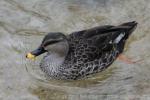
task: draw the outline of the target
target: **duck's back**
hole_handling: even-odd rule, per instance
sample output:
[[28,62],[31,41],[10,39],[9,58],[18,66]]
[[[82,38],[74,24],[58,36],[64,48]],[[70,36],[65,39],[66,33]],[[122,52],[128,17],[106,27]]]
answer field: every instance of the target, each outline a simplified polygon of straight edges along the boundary
[[138,23],[132,22],[128,22],[130,23],[125,23],[119,26],[111,26],[109,25],[97,27],[90,29],[72,33],[73,34],[68,35],[68,41],[70,48],[63,65],[62,64],[63,70],[61,70],[63,74],[63,78],[68,79],[76,79],[84,77],[90,74],[91,74],[102,71],[103,70],[113,63],[113,62],[117,57],[119,54],[123,52],[125,42],[129,35],[131,34],[133,26],[137,24]]
[[[89,36],[90,38],[87,37],[86,33],[89,32],[93,34],[95,34],[98,29],[107,29],[113,26],[105,26],[101,27],[97,27],[90,30],[86,30],[78,32],[75,32],[71,34],[68,36],[68,40],[70,48],[67,56],[63,65],[65,69],[62,70],[65,71],[66,78],[68,79],[72,79],[81,78],[93,73],[95,73],[103,70],[106,68],[115,60],[118,53],[118,52],[115,47],[115,45],[107,45],[106,42],[108,36],[102,36],[103,32],[100,36],[100,34],[92,36],[90,36],[92,34],[88,34]],[[106,32],[105,34],[107,34]]]

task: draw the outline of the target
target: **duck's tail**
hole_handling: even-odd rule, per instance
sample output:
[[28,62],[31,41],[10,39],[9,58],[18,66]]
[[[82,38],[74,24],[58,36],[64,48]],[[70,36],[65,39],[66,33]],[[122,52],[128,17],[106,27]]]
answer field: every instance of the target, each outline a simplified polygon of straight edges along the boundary
[[131,34],[136,28],[138,23],[135,21],[130,22],[124,23],[118,26],[119,27],[120,27],[124,28],[125,34],[124,39],[128,39],[128,38]]
[[116,26],[113,27],[109,30],[114,31],[118,31],[118,33],[114,35],[113,36],[114,43],[118,44],[120,42],[127,40],[128,38],[135,29],[137,25],[137,22],[133,21],[131,22],[123,23],[123,24]]
[[136,28],[137,26],[137,22],[135,21],[130,22],[124,23],[116,27],[116,28],[120,28],[121,32],[117,37],[117,39],[116,37],[114,41],[118,46],[118,50],[119,48],[120,53],[122,53],[124,48],[125,43],[128,38]]

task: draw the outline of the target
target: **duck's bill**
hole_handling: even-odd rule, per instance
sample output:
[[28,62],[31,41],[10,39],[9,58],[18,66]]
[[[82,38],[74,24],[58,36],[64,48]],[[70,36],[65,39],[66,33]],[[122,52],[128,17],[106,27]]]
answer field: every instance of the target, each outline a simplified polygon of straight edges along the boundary
[[46,51],[43,47],[39,47],[39,48],[29,53],[27,53],[26,58],[31,60],[35,60],[36,57],[46,52]]

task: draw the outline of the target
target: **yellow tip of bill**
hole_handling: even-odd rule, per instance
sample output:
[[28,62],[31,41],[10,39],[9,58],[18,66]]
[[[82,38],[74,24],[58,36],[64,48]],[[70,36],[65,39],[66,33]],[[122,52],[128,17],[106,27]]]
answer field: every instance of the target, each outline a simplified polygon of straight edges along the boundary
[[35,60],[35,55],[31,54],[32,53],[27,53],[26,58],[30,59],[31,60]]

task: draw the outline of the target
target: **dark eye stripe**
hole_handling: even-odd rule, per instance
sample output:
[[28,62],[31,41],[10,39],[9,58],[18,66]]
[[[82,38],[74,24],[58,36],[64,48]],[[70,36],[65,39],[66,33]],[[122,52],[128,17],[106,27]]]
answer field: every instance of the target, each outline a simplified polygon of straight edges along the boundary
[[55,40],[51,41],[47,41],[42,44],[43,47],[44,45],[44,47],[49,45],[52,44],[59,42],[58,40]]

